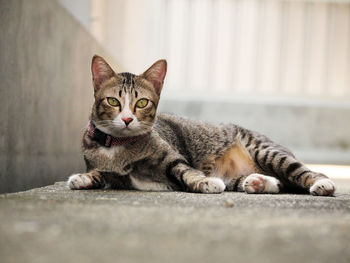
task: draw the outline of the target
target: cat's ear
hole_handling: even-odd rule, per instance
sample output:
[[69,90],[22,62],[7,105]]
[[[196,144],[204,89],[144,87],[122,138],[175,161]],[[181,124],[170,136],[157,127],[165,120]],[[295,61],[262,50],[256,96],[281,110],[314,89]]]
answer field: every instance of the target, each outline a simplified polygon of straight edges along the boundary
[[152,83],[156,93],[160,95],[164,80],[167,70],[167,64],[166,60],[162,59],[164,60],[159,60],[154,63],[151,67],[144,72],[141,76]]
[[115,73],[113,70],[105,60],[101,57],[97,55],[94,55],[92,59],[91,68],[92,75],[95,93],[99,88],[104,81],[109,79],[115,75]]

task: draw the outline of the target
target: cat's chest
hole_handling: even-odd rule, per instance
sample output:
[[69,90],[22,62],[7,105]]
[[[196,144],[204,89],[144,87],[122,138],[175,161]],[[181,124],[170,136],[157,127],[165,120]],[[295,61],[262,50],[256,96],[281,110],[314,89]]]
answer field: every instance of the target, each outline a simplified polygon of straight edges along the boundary
[[124,146],[114,146],[116,147],[105,148],[107,147],[102,147],[98,149],[98,153],[105,158],[110,160],[112,161],[116,161],[117,157],[121,158],[125,155],[125,151],[126,151]]
[[92,167],[101,171],[112,171],[116,172],[120,174],[128,174],[131,168],[130,164],[133,160],[135,156],[134,156],[123,146],[115,146],[110,148],[104,147],[100,147],[96,149],[92,149],[86,150],[84,152],[85,157],[89,162]]

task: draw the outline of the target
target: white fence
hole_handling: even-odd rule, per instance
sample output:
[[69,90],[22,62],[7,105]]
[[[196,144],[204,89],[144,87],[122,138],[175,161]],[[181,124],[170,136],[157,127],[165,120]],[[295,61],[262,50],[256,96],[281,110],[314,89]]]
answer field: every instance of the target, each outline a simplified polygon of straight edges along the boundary
[[243,94],[254,97],[261,96],[291,96],[296,97],[350,99],[350,1],[292,1],[270,0],[129,0],[94,0],[92,7],[93,16],[92,31],[107,47],[121,64],[124,70],[140,72],[157,59],[165,57],[169,64],[167,83],[168,92],[190,94],[194,93],[232,96]]

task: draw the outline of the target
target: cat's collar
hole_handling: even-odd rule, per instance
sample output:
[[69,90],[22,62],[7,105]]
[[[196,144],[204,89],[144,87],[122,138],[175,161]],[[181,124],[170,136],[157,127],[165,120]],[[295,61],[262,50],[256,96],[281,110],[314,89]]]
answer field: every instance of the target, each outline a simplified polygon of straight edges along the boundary
[[90,138],[105,147],[110,147],[124,145],[135,142],[149,135],[151,133],[148,133],[136,136],[128,137],[114,137],[105,133],[100,130],[90,121],[88,127],[87,131]]

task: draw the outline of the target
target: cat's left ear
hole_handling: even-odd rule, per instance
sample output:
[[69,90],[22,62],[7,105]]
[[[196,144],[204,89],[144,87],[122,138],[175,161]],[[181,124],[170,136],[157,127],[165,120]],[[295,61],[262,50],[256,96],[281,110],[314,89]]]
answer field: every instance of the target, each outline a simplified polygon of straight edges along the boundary
[[95,92],[100,89],[102,83],[107,80],[114,76],[115,76],[115,74],[113,70],[105,60],[101,57],[97,55],[94,55],[92,59],[91,68],[92,75],[93,79],[94,88]]
[[163,86],[164,80],[167,70],[167,64],[166,60],[162,59],[164,60],[159,60],[154,63],[151,67],[144,72],[141,76],[152,83],[156,93],[160,95]]

